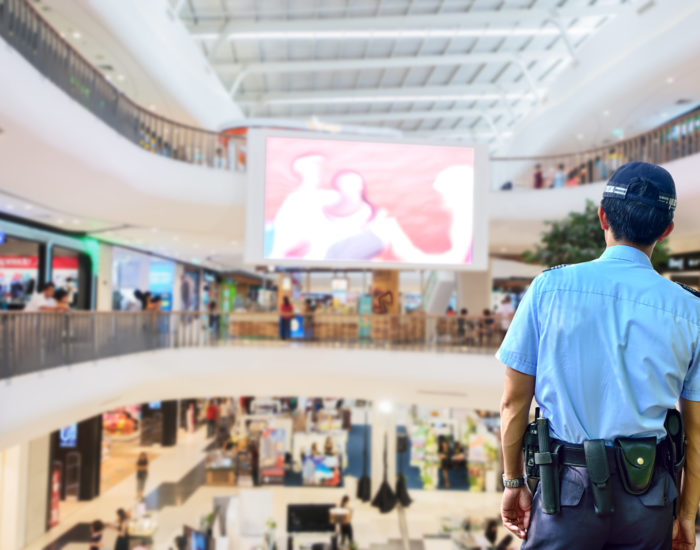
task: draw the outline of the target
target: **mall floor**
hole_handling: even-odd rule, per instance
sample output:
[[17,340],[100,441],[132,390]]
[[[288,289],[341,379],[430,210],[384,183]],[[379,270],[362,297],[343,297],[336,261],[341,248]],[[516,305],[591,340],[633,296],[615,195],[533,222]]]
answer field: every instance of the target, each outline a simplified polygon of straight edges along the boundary
[[[192,434],[180,433],[178,446],[163,449],[151,462],[146,490],[148,508],[157,508],[158,529],[155,535],[153,549],[168,550],[177,534],[181,534],[183,525],[198,526],[201,517],[211,511],[214,496],[237,494],[237,489],[204,486],[202,465],[209,442],[203,428]],[[458,521],[468,517],[481,518],[498,516],[500,493],[473,493],[458,491],[412,491],[413,504],[405,512],[412,548],[422,549],[432,545],[421,543],[440,532],[444,517],[451,517]],[[27,550],[85,550],[87,546],[87,527],[95,518],[114,523],[116,510],[120,507],[131,509],[135,503],[136,480],[133,472],[105,492],[97,499],[87,502],[75,502],[61,508],[60,524],[24,549]],[[388,542],[400,539],[398,513],[382,515],[368,504],[353,501],[355,537],[361,550],[378,550],[399,546]],[[286,525],[286,508],[289,503],[321,503],[338,501],[346,493],[354,494],[353,484],[351,480],[343,489],[271,487],[274,500],[274,517],[279,526]],[[115,531],[107,528],[103,540],[103,549],[114,548]],[[285,548],[281,540],[278,547]]]

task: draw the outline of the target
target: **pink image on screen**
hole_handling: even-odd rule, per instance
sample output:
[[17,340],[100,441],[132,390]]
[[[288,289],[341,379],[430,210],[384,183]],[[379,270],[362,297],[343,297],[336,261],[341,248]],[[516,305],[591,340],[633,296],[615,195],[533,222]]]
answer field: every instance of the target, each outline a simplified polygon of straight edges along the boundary
[[278,137],[268,137],[266,145],[265,214],[266,232],[266,258],[277,259],[324,260],[451,264],[471,263],[473,222],[474,150],[469,148]]

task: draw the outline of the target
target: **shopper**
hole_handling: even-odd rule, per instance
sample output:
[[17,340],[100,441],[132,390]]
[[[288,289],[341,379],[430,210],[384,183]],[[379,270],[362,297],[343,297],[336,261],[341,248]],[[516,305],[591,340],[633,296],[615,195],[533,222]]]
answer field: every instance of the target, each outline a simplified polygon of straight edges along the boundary
[[217,312],[217,302],[212,299],[207,306],[209,314],[209,329],[212,337],[212,341],[216,342],[218,340],[220,323],[220,316]]
[[535,165],[535,170],[533,178],[533,185],[535,189],[542,189],[544,186],[544,179],[540,163]]
[[473,344],[473,336],[472,338],[473,325],[467,318],[468,314],[468,310],[466,308],[462,308],[459,315],[457,331],[459,344],[462,345]]
[[294,309],[290,301],[288,296],[284,296],[283,301],[280,307],[280,340],[287,340],[290,338],[291,328],[291,322],[293,315]]
[[515,312],[510,296],[505,296],[496,309],[496,313],[500,318],[500,326],[501,336],[504,337],[510,325]]
[[314,315],[316,307],[315,306],[311,299],[307,298],[305,301],[303,322],[304,334],[306,340],[313,340],[314,336]]
[[494,331],[495,320],[492,315],[492,312],[488,309],[484,309],[482,313],[482,317],[479,321],[479,345],[490,345]]
[[147,455],[145,452],[140,452],[137,462],[137,500],[141,501],[144,497],[144,493],[145,485],[148,475],[148,469],[149,463]]
[[439,442],[439,453],[440,465],[443,481],[443,488],[450,489],[449,470],[451,466],[451,453],[450,444],[447,438],[442,437]]
[[349,506],[350,497],[346,495],[341,499],[340,507],[347,511],[345,514],[341,516],[340,520],[341,542],[341,546],[345,547],[346,539],[348,542],[348,548],[354,544],[354,540],[352,522],[353,509]]
[[59,288],[54,291],[53,298],[55,302],[55,311],[70,311],[70,295],[67,289]]
[[102,539],[104,527],[104,523],[100,520],[96,520],[91,523],[90,529],[90,545],[89,550],[100,550],[102,547]]
[[219,410],[217,404],[213,398],[209,403],[206,410],[207,430],[207,437],[212,437],[216,434],[216,429],[217,419],[219,414]]
[[119,508],[116,513],[117,515],[117,523],[111,526],[117,530],[117,537],[115,543],[114,550],[129,550],[128,535],[128,514],[123,508]]
[[55,288],[55,284],[52,282],[48,282],[43,287],[41,291],[33,294],[30,300],[25,306],[24,311],[28,312],[51,311],[56,311],[57,309],[56,303],[54,298]]
[[565,168],[564,164],[559,163],[557,170],[554,174],[552,182],[552,188],[563,188],[566,183],[566,177]]

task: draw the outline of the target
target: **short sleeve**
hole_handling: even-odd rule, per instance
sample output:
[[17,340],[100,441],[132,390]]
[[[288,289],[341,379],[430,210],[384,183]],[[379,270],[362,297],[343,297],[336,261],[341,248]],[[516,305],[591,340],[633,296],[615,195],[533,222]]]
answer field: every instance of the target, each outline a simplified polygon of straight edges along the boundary
[[539,342],[538,305],[538,290],[541,284],[541,277],[538,277],[529,288],[518,307],[503,341],[496,355],[497,359],[509,367],[522,373],[535,376],[537,370]]
[[681,394],[682,398],[692,401],[700,401],[700,344],[695,348],[695,353],[691,362],[685,378],[683,388]]

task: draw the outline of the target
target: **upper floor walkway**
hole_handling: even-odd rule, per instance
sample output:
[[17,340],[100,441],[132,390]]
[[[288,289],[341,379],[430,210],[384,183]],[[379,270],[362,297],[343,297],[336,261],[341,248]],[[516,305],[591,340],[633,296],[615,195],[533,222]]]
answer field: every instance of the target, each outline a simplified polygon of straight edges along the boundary
[[298,338],[304,318],[292,319],[292,340],[279,341],[276,314],[219,314],[218,318],[194,313],[170,313],[92,312],[65,314],[43,313],[4,313],[0,315],[0,354],[3,378],[0,382],[0,449],[46,433],[111,408],[141,402],[218,395],[326,395],[340,398],[390,400],[396,403],[498,410],[504,367],[492,356],[502,334],[498,318],[443,317],[412,314],[403,316],[318,314],[304,340]]

